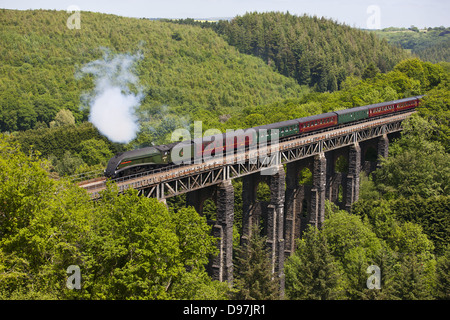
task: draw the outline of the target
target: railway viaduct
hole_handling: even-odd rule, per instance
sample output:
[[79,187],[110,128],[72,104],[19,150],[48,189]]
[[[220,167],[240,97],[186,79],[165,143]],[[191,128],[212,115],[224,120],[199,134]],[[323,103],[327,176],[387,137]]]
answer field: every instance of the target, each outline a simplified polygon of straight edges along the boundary
[[[353,203],[358,200],[360,171],[370,172],[378,166],[380,157],[387,157],[388,153],[389,141],[402,130],[402,122],[414,112],[408,112],[374,120],[370,119],[342,127],[330,129],[281,142],[276,146],[267,146],[265,150],[235,154],[230,162],[206,161],[200,164],[182,165],[170,167],[116,180],[120,193],[131,187],[137,189],[142,196],[151,197],[164,201],[168,198],[186,193],[187,205],[191,205],[202,215],[205,200],[211,199],[215,202],[217,210],[216,219],[211,222],[213,235],[219,238],[218,244],[219,254],[211,259],[208,269],[213,279],[233,282],[233,226],[235,219],[235,191],[231,179],[242,178],[242,216],[241,245],[246,245],[251,234],[252,226],[261,223],[271,257],[273,275],[279,278],[282,292],[284,288],[283,264],[286,258],[295,251],[295,239],[300,238],[307,225],[313,225],[320,228],[324,220],[325,200],[329,199],[343,209],[350,211]],[[101,196],[101,190],[105,188],[105,181],[94,181],[81,185],[95,198]],[[270,201],[258,201],[257,192],[260,183],[266,183],[270,191]],[[263,153],[265,156],[262,161],[251,161]]]

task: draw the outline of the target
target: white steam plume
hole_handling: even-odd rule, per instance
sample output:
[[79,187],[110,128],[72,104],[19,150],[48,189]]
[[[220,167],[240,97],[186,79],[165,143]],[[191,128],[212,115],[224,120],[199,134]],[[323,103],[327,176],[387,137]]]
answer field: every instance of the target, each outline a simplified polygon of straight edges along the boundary
[[[139,52],[133,55],[127,54],[118,54],[112,55],[109,51],[105,49],[103,59],[95,60],[84,65],[77,76],[81,77],[87,74],[93,74],[95,81],[95,87],[88,101],[90,108],[90,112],[89,121],[95,125],[100,132],[113,142],[127,143],[135,138],[139,130],[138,120],[135,111],[143,97],[142,89],[138,84],[138,77],[133,73],[136,61],[143,58]],[[136,89],[137,93],[133,93],[130,89],[130,85]]]

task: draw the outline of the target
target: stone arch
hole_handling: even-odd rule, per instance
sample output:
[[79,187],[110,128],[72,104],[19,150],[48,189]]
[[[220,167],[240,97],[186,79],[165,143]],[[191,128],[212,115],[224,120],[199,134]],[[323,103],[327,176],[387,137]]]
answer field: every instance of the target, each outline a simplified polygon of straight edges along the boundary
[[362,161],[364,162],[367,161],[372,162],[376,162],[378,159],[378,151],[376,147],[371,145],[366,148],[364,154],[363,152],[363,157]]
[[212,235],[218,239],[217,246],[219,253],[217,256],[211,256],[206,269],[213,279],[221,281],[229,281],[231,284],[233,280],[233,265],[232,260],[234,209],[234,188],[230,180],[227,180],[218,184],[186,193],[186,206],[193,206],[200,215],[206,215],[207,221],[211,228]]
[[306,166],[302,168],[299,170],[298,179],[298,184],[301,185],[307,185],[311,186],[313,181],[312,178],[313,177],[312,170],[308,167]]
[[242,193],[243,209],[241,242],[245,242],[250,233],[251,230],[254,225],[259,225],[263,236],[267,234],[267,229],[265,225],[267,220],[267,209],[272,200],[270,186],[270,178],[267,176],[263,176],[259,174],[253,174],[243,178],[243,188]]
[[285,235],[286,245],[285,243],[286,256],[288,256],[294,252],[296,247],[295,239],[299,239],[306,228],[308,224],[311,204],[311,191],[313,187],[313,157],[303,159],[287,164],[286,169],[286,184],[285,199],[286,203],[285,208]]
[[212,198],[211,197],[209,198],[204,199],[202,206],[202,215],[205,216],[208,221],[216,221],[217,219],[217,206],[216,201]]
[[[204,188],[193,191],[186,194],[186,205],[189,206],[193,206],[197,212],[198,213],[203,216],[203,213],[206,200],[210,200],[216,204],[217,206],[217,199],[216,190],[214,186],[210,187]],[[210,201],[206,203],[210,204]]]
[[[259,224],[262,228],[262,234],[267,237],[266,244],[271,256],[273,272],[282,272],[282,264],[284,260],[284,230],[283,228],[284,224],[285,182],[285,172],[283,166],[281,165],[274,168],[272,175],[263,175],[256,173],[249,175],[243,177],[242,194],[243,207],[242,212],[242,225],[241,246],[247,246],[250,238],[253,226]],[[268,196],[266,184],[270,190],[270,200]]]
[[[339,197],[345,187],[346,180],[346,176],[348,171],[348,148],[341,148],[328,152],[326,155],[329,161],[327,161],[327,175],[326,198],[335,204],[339,205]],[[341,204],[343,203],[341,200]]]
[[257,183],[256,188],[256,201],[259,202],[270,202],[271,197],[270,188],[266,181],[265,180],[261,180]]
[[347,173],[348,171],[348,158],[342,154],[335,158],[334,167],[334,171],[337,173]]

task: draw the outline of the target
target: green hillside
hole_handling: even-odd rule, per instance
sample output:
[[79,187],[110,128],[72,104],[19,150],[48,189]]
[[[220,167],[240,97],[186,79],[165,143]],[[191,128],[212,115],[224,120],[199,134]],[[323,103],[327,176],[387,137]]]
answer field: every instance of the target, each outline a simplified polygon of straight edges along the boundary
[[200,112],[203,119],[218,121],[220,115],[225,115],[246,106],[271,103],[281,98],[300,97],[303,90],[294,80],[280,75],[275,72],[260,59],[242,54],[228,44],[212,30],[204,30],[198,27],[182,26],[156,21],[128,18],[105,14],[81,12],[81,29],[70,30],[66,25],[69,14],[63,11],[47,11],[41,10],[23,11],[0,9],[0,24],[2,28],[0,35],[0,84],[2,89],[0,93],[0,131],[24,130],[49,124],[60,109],[70,109],[78,123],[87,119],[87,111],[81,112],[79,108],[81,95],[93,88],[92,77],[88,76],[77,81],[75,74],[84,64],[103,57],[105,47],[113,53],[142,53],[143,58],[137,62],[136,70],[139,77],[139,85],[143,87],[145,96],[140,110],[149,111],[147,121],[161,116],[161,111],[171,112],[197,119]]
[[396,28],[392,27],[374,31],[379,37],[387,40],[391,44],[396,45],[409,50],[424,60],[436,63],[442,61],[450,62],[450,28],[441,27],[429,28],[420,30],[416,27],[413,26],[407,29],[405,28]]
[[268,12],[264,13],[252,12],[235,18],[230,21],[221,21],[216,24],[206,22],[198,23],[191,19],[175,22],[179,23],[198,24],[208,28],[213,28],[227,40],[229,44],[235,46],[242,52],[260,57],[267,63],[272,66],[282,74],[296,79],[298,83],[316,87],[317,91],[334,91],[338,89],[346,77],[352,75],[361,76],[365,68],[371,64],[375,65],[383,72],[390,71],[399,61],[409,56],[404,50],[389,45],[386,41],[381,40],[372,33],[341,24],[329,19],[307,16],[300,16],[279,12]]

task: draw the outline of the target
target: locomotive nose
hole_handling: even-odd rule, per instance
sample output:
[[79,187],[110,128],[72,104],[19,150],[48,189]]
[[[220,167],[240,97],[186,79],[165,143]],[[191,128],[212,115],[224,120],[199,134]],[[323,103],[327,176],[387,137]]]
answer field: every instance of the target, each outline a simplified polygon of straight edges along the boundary
[[120,154],[117,154],[109,160],[106,168],[104,171],[104,175],[109,178],[114,176],[115,175],[115,171],[117,166],[120,161]]

